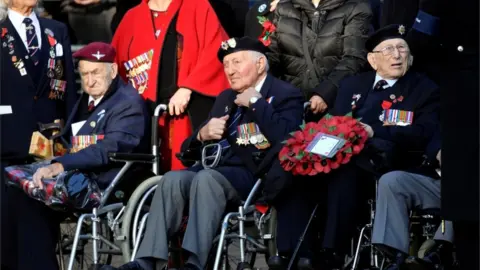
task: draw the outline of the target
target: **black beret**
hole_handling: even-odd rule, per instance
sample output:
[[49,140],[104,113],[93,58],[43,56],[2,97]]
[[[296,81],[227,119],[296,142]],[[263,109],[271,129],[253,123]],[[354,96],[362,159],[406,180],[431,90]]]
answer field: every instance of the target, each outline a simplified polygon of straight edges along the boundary
[[266,19],[272,21],[274,12],[270,12],[270,4],[271,0],[261,0],[255,3],[249,10],[246,16],[245,26],[245,30],[244,35],[252,38],[257,39],[261,37],[263,33],[264,29],[263,25],[261,20]]
[[365,45],[367,50],[371,53],[377,45],[386,40],[398,38],[405,39],[406,31],[406,30],[405,26],[397,24],[392,24],[394,25],[389,25],[382,28],[373,33],[367,40]]
[[244,37],[240,38],[231,38],[227,40],[222,42],[217,54],[219,60],[223,63],[223,58],[228,55],[240,51],[256,51],[265,54],[268,52],[268,48],[261,42],[257,39],[255,39],[248,37]]

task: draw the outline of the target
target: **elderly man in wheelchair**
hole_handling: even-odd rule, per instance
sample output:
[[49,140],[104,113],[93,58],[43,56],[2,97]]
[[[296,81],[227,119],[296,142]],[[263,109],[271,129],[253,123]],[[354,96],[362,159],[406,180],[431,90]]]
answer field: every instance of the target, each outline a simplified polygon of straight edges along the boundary
[[411,257],[406,260],[408,256],[410,243],[409,230],[409,211],[414,209],[425,210],[440,210],[440,171],[441,161],[440,138],[440,132],[438,129],[427,148],[424,165],[412,171],[392,171],[382,176],[379,181],[374,225],[373,230],[372,243],[378,246],[389,259],[394,262],[388,269],[406,269],[417,270],[438,269],[442,266],[449,270],[453,263],[452,254],[453,230],[451,222],[447,221],[438,228],[434,238],[435,244],[423,259]]
[[[62,156],[41,163],[26,187],[22,185],[21,189],[12,186],[8,188],[8,220],[2,221],[2,226],[14,235],[12,243],[2,242],[4,248],[14,249],[16,258],[1,258],[9,262],[7,269],[23,270],[32,269],[59,269],[55,251],[59,234],[59,223],[66,218],[66,213],[53,210],[45,205],[45,198],[53,194],[49,183],[55,183],[56,176],[71,173],[76,176],[65,182],[66,193],[58,194],[60,199],[67,197],[64,210],[82,211],[87,209],[71,209],[74,199],[83,198],[94,185],[99,190],[105,189],[121,169],[109,162],[108,154],[112,152],[144,152],[148,146],[148,138],[145,133],[148,127],[149,116],[144,102],[133,87],[124,83],[118,76],[117,66],[114,62],[115,49],[106,43],[91,43],[72,55],[79,60],[79,69],[83,93],[77,102],[60,137],[71,137],[70,152]],[[35,199],[29,198],[22,189]],[[13,174],[9,172],[10,180]]]
[[[409,47],[405,40],[406,28],[401,25],[391,25],[377,31],[367,40],[368,60],[374,71],[366,72],[344,79],[340,84],[335,104],[332,110],[333,115],[345,115],[351,112],[355,118],[359,118],[368,134],[365,148],[347,164],[328,173],[293,181],[280,200],[274,205],[277,211],[277,244],[280,256],[273,257],[269,262],[271,269],[285,269],[289,260],[291,265],[294,261],[290,257],[299,257],[297,265],[299,269],[312,269],[313,265],[320,265],[321,269],[345,269],[346,258],[349,254],[357,223],[360,203],[373,185],[375,177],[389,171],[418,165],[422,155],[415,154],[413,159],[409,154],[424,150],[438,123],[439,90],[437,86],[425,76],[410,70],[413,59],[409,52]],[[310,228],[307,232],[320,237],[308,237],[305,233],[310,224],[313,209],[323,211],[316,214],[321,224],[318,234],[316,228]],[[313,240],[319,240],[318,246],[314,246]],[[298,239],[303,240],[297,245]]]
[[[245,37],[233,38],[223,42],[218,52],[218,58],[222,62],[231,87],[218,96],[210,113],[209,119],[184,142],[182,148],[183,154],[181,158],[185,161],[199,160],[202,152],[202,163],[180,171],[170,171],[164,175],[157,188],[152,201],[146,229],[135,260],[120,267],[118,269],[162,269],[167,263],[169,252],[168,246],[169,240],[180,228],[184,211],[188,206],[188,222],[181,247],[190,254],[183,269],[204,269],[210,250],[228,203],[236,203],[247,196],[254,185],[259,171],[268,171],[270,160],[278,154],[274,146],[280,143],[286,135],[301,124],[303,113],[303,97],[299,89],[277,79],[268,74],[268,65],[265,53],[267,49],[260,41]],[[117,269],[109,266],[104,266],[100,269]],[[209,159],[205,156],[213,156],[217,158]]]

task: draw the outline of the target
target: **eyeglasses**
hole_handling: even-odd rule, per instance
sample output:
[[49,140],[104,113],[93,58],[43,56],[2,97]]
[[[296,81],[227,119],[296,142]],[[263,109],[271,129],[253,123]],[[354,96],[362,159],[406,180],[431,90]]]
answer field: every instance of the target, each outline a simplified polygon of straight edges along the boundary
[[396,46],[390,45],[378,51],[373,51],[373,53],[381,53],[385,56],[388,56],[394,54],[396,48],[400,53],[404,53],[409,51],[408,47],[405,45],[398,45]]

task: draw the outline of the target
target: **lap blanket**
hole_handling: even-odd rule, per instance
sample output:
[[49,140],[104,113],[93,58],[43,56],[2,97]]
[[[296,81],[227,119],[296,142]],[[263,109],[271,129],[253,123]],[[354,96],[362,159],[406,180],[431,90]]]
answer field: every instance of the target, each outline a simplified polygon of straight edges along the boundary
[[29,197],[42,202],[54,209],[60,211],[83,210],[89,210],[99,205],[101,196],[100,190],[96,182],[87,174],[75,171],[64,172],[53,178],[49,179],[43,179],[44,187],[43,189],[36,188],[33,183],[33,176],[37,169],[49,165],[51,161],[43,161],[31,164],[11,166],[5,168],[8,184],[22,189]]

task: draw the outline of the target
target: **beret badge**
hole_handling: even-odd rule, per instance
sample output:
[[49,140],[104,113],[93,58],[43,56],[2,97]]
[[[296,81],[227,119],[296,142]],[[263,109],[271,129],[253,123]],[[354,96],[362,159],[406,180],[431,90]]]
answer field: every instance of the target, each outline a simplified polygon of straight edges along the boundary
[[400,25],[398,29],[398,31],[400,35],[404,35],[405,33],[405,26],[404,25]]

